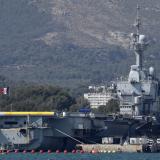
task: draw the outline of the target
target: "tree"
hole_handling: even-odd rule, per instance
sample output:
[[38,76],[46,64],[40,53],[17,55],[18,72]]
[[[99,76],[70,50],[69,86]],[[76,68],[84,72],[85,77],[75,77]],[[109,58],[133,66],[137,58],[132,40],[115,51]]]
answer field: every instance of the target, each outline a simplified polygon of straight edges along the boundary
[[71,112],[75,112],[79,111],[80,108],[90,108],[89,105],[88,101],[86,100],[82,97],[79,97],[76,99],[76,103],[71,106],[70,109]]
[[104,106],[100,106],[99,108],[92,110],[96,113],[98,113],[109,114],[118,113],[119,111],[119,104],[117,100],[112,99],[113,100],[111,100]]
[[119,104],[117,100],[111,99],[113,100],[111,100],[106,104],[107,112],[110,113],[116,113],[120,111],[119,106]]
[[0,106],[1,110],[6,111],[12,110],[17,111],[58,111],[69,110],[70,106],[76,103],[74,98],[64,89],[59,87],[55,87],[50,85],[21,85],[13,88],[10,88],[10,95],[6,96],[0,96]]

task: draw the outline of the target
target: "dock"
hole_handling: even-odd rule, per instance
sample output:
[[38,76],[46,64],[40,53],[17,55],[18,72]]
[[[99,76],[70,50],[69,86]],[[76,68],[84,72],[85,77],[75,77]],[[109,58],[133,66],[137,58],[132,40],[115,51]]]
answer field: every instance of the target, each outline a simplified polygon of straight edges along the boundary
[[142,146],[141,144],[133,145],[128,144],[124,145],[116,144],[78,144],[77,147],[81,148],[83,151],[88,152],[93,152],[91,151],[100,152],[108,153],[123,152],[132,152],[130,153],[137,152],[142,152],[143,150],[142,151]]

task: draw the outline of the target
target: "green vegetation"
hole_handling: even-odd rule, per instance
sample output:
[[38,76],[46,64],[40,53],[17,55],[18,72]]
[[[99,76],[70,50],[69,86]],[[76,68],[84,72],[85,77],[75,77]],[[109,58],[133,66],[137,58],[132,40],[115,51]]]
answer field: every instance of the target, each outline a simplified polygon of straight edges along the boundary
[[[19,83],[18,85],[8,80],[2,76],[0,76],[0,88],[3,87],[10,86],[9,94],[7,95],[0,95],[0,111],[61,111],[69,111],[74,112],[79,111],[80,108],[90,108],[89,104],[83,97],[83,93],[87,91],[86,90],[87,87],[82,85],[78,88],[70,90],[65,88],[61,88],[57,86],[47,85],[43,85],[31,84],[24,82]],[[114,100],[112,100],[108,102],[106,106],[102,106],[97,110],[95,110],[95,112],[106,113],[115,113],[119,111],[118,102]]]
[[17,84],[14,82],[10,81],[4,77],[0,75],[0,88],[6,87],[9,86],[9,94],[7,95],[0,95],[0,111],[52,111],[78,111],[79,109],[80,108],[89,106],[87,102],[82,98],[83,94],[79,92],[84,90],[85,86],[82,86],[80,90],[70,90],[65,88],[57,87],[59,86],[47,85],[39,85],[31,83],[21,82]]
[[4,95],[0,97],[0,104],[1,110],[6,110],[25,111],[32,111],[30,110],[39,111],[55,111],[69,110],[69,107],[74,104],[76,103],[74,98],[71,97],[67,91],[58,87],[48,86],[49,85],[45,86],[28,85],[26,86],[20,86],[13,88],[10,89],[10,94],[8,95]]
[[89,104],[86,100],[85,101],[83,97],[80,97],[76,98],[76,103],[74,104],[70,107],[70,111],[73,112],[79,111],[80,108],[89,108]]
[[98,113],[96,112],[106,114],[118,113],[119,111],[119,104],[117,100],[111,100],[105,105],[107,106],[101,106],[97,109],[94,109],[94,112]]

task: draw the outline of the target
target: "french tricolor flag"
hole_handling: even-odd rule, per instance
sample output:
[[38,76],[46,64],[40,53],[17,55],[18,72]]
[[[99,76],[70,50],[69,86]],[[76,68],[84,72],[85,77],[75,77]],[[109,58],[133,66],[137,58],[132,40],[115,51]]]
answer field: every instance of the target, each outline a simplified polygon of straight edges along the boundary
[[9,92],[9,87],[4,87],[6,88],[0,88],[0,94],[5,95],[7,95]]

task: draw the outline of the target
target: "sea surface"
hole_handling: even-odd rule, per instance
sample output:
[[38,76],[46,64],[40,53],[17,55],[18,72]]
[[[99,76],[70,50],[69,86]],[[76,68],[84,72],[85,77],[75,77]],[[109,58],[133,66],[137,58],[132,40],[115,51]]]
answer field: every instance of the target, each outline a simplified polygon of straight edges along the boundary
[[160,153],[124,153],[116,153],[94,154],[81,154],[77,153],[75,154],[69,153],[65,154],[61,153],[60,154],[52,153],[51,154],[45,153],[42,154],[38,153],[31,154],[29,153],[23,154],[25,153],[10,153],[8,154],[1,154],[0,156],[0,160],[160,160]]

